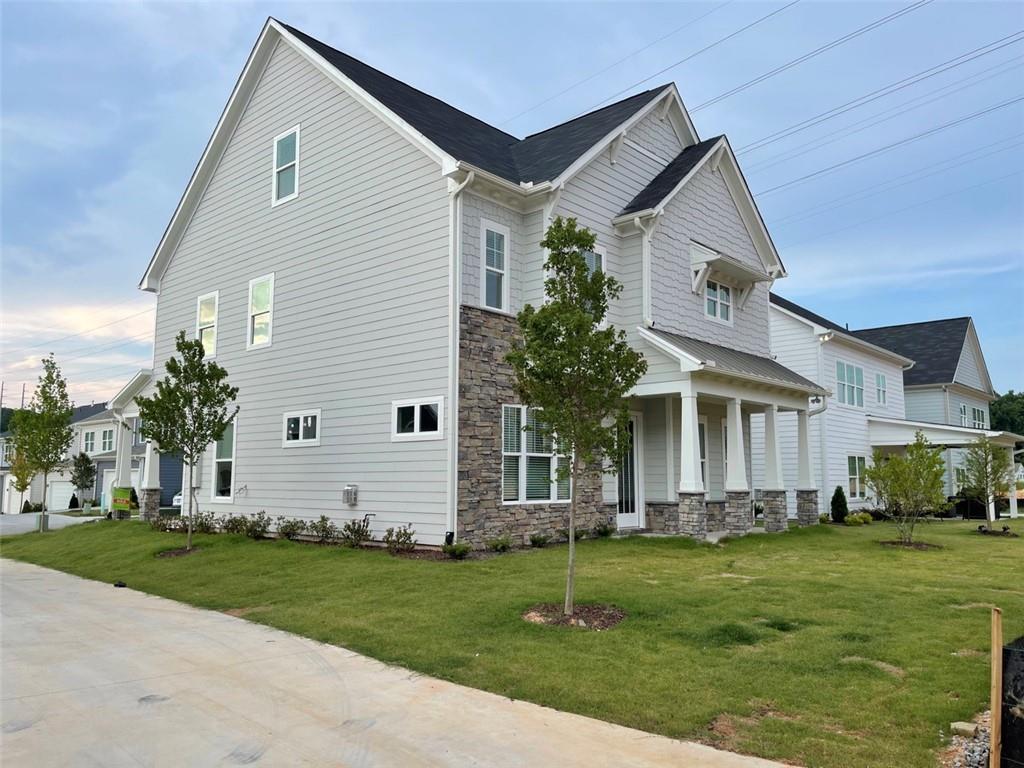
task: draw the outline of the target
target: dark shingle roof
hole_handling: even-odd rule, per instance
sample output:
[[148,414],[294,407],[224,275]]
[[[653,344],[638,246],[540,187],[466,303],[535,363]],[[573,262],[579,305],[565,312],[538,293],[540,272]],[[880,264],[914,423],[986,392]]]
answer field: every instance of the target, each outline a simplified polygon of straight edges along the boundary
[[626,205],[619,215],[624,215],[656,207],[701,160],[707,155],[722,136],[717,136],[687,147],[660,172],[657,176]]
[[866,329],[854,331],[853,336],[915,360],[915,366],[904,373],[904,385],[920,385],[953,382],[970,323],[970,317],[955,318]]
[[107,403],[103,402],[88,405],[78,406],[73,409],[72,414],[71,423],[75,423],[91,417],[103,412],[106,408]]
[[770,302],[775,305],[787,310],[816,324],[834,331],[840,332],[849,335],[853,335],[846,326],[834,322],[772,292],[770,292]]
[[321,42],[286,24],[282,25],[336,68],[439,147],[457,159],[514,182],[539,182],[554,179],[588,149],[667,87],[651,89],[521,140]]

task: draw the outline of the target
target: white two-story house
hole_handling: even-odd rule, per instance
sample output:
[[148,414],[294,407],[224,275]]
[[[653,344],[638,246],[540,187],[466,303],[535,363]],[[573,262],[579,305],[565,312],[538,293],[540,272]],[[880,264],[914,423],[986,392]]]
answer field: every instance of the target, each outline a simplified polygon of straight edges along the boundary
[[[807,524],[817,520],[817,491],[812,482],[811,399],[827,390],[769,357],[769,286],[786,273],[725,137],[700,140],[673,84],[652,89],[527,138],[511,136],[271,18],[266,24],[139,286],[158,295],[153,370],[140,372],[110,403],[125,424],[138,413],[134,397],[151,391],[181,329],[201,340],[239,389],[237,421],[195,469],[202,509],[343,520],[370,515],[375,536],[390,526],[411,525],[423,544],[456,538],[476,543],[507,532],[517,539],[565,528],[569,487],[555,476],[564,458],[526,426],[540,415],[517,403],[505,354],[518,331],[515,315],[524,305],[543,302],[543,234],[555,216],[574,217],[598,236],[591,263],[625,285],[608,318],[644,353],[650,368],[631,397],[633,448],[617,475],[589,475],[581,491],[585,525],[611,517],[621,529],[648,529],[703,537],[712,529],[743,533],[751,526],[751,415],[762,420],[769,528],[784,529],[788,495]],[[791,414],[800,439],[788,473],[773,428],[782,413]],[[144,507],[158,487],[159,453],[149,445],[141,482]],[[127,455],[115,474],[127,483]]]

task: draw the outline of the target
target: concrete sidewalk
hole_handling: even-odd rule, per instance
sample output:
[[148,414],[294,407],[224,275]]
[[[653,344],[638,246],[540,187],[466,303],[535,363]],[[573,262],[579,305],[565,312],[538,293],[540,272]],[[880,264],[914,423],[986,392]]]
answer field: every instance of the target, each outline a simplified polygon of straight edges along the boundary
[[[34,532],[38,530],[40,513],[20,513],[16,514],[6,514],[0,515],[0,536],[4,536]],[[48,520],[49,530],[56,530],[66,527],[102,519],[102,517],[78,517],[63,515],[56,513],[48,513]]]
[[2,676],[0,680],[0,762],[5,766],[201,766],[257,764],[271,766],[547,766],[593,768],[597,766],[724,768],[766,768],[777,763],[739,756],[505,698],[391,667],[354,653],[218,613],[9,560],[0,560]]

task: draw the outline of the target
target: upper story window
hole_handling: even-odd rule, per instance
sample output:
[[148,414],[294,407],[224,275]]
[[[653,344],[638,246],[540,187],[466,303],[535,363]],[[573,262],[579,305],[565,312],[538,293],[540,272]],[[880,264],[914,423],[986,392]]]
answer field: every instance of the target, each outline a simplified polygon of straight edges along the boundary
[[10,443],[5,441],[2,445],[2,456],[0,459],[4,465],[9,465],[13,458],[13,445]]
[[849,494],[850,498],[866,498],[865,472],[866,468],[866,458],[862,456],[848,456],[848,464]]
[[877,372],[876,377],[876,402],[880,405],[887,405],[887,384],[886,375]]
[[960,422],[961,426],[966,427],[968,426],[968,418],[967,407],[966,403],[960,403],[959,408]]
[[603,254],[596,251],[583,251],[583,255],[589,272],[591,274],[596,271],[604,271],[603,258]]
[[211,357],[216,354],[216,337],[219,294],[217,291],[199,297],[197,301],[197,314],[196,337],[202,343],[205,355]]
[[443,438],[443,397],[436,397],[394,401],[392,405],[392,441],[432,440]]
[[298,182],[300,135],[299,125],[280,135],[274,139],[273,188],[272,205],[276,205],[297,197],[298,193]]
[[274,277],[273,273],[268,275],[251,280],[249,284],[249,305],[247,325],[247,348],[251,348],[270,345],[271,341]]
[[143,420],[137,417],[133,419],[133,441],[135,445],[143,445],[146,441],[142,434]]
[[101,448],[102,452],[108,452],[114,449],[114,429],[103,429],[101,436]]
[[[568,478],[557,478],[558,469],[567,467],[569,458],[559,453],[557,445],[551,436],[543,433],[539,410],[518,405],[504,405],[503,410],[502,437],[503,442],[502,497],[505,503],[567,501],[570,497],[570,482]],[[523,423],[528,427],[524,432]]]
[[285,413],[283,417],[283,443],[284,447],[316,446],[320,444],[319,426],[321,421],[321,409],[311,409],[306,411]]
[[91,431],[83,433],[83,451],[88,454],[91,454],[95,452],[95,431]]
[[986,425],[985,412],[982,408],[972,407],[972,427],[979,429],[984,429]]
[[837,361],[837,378],[836,394],[840,403],[864,407],[864,375],[863,368],[839,361]]
[[481,262],[482,270],[481,283],[482,301],[485,306],[496,310],[509,311],[509,277],[508,272],[510,233],[509,228],[485,220],[481,222]]
[[705,288],[705,312],[707,316],[725,323],[732,324],[733,302],[733,296],[731,287],[712,280],[707,280]]
[[235,459],[235,444],[236,422],[232,421],[225,429],[220,440],[216,441],[214,448],[213,467],[213,482],[212,497],[213,501],[228,502],[233,501],[233,471]]

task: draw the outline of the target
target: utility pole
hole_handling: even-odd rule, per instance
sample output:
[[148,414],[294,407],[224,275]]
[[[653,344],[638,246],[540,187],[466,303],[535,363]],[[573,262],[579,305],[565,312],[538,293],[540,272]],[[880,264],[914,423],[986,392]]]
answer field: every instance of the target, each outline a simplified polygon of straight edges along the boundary
[[24,409],[25,395],[26,384],[24,382],[22,387],[21,402],[21,409]]

